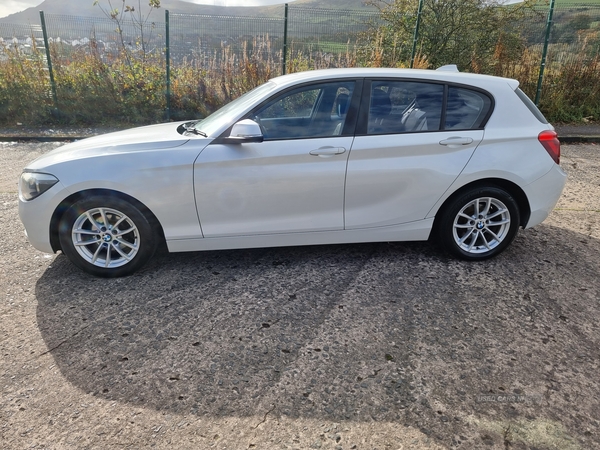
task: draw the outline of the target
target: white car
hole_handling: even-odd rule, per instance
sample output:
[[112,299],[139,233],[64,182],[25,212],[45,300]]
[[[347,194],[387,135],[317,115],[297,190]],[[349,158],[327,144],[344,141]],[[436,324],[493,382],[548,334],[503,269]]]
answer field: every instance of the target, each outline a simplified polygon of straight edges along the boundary
[[301,245],[437,239],[444,249],[463,259],[480,260],[499,254],[510,244],[520,227],[529,228],[543,221],[558,201],[567,177],[559,166],[560,144],[553,128],[519,88],[516,80],[459,72],[449,65],[436,71],[403,69],[337,69],[297,73],[272,79],[202,120],[141,127],[82,140],[51,151],[25,167],[20,179],[20,216],[31,244],[45,253],[62,251],[75,265],[92,274],[109,277],[128,275],[141,267],[164,241],[170,252]]

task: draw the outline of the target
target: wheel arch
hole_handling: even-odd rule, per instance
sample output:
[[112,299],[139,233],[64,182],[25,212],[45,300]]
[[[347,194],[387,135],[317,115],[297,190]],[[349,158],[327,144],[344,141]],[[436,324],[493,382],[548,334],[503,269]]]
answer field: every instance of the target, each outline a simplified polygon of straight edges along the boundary
[[506,179],[494,178],[482,179],[471,182],[461,187],[447,198],[436,212],[433,228],[436,228],[442,215],[441,213],[453,200],[467,191],[475,188],[494,187],[503,189],[513,197],[517,203],[519,209],[520,219],[519,226],[525,227],[529,220],[531,213],[531,208],[525,192],[516,184]]
[[158,235],[162,243],[166,242],[165,236],[162,226],[152,211],[148,207],[138,200],[122,192],[108,189],[87,189],[89,190],[80,191],[69,196],[60,202],[60,203],[53,212],[50,223],[50,241],[53,251],[56,252],[61,249],[59,238],[59,227],[62,219],[65,213],[70,206],[81,199],[95,195],[112,196],[130,202],[140,210],[148,219],[158,232]]

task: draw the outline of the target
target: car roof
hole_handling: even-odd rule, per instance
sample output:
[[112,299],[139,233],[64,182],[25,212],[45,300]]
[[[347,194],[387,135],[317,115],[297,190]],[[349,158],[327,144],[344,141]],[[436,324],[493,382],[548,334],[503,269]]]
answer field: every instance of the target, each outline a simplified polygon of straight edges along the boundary
[[381,68],[339,68],[337,69],[327,69],[299,72],[280,76],[272,79],[271,81],[281,86],[298,83],[331,79],[336,78],[350,78],[357,77],[362,78],[381,77],[386,78],[388,77],[393,78],[398,77],[410,79],[418,79],[457,83],[471,85],[492,84],[496,83],[509,84],[513,90],[517,88],[519,84],[518,80],[487,75],[445,70],[411,69]]

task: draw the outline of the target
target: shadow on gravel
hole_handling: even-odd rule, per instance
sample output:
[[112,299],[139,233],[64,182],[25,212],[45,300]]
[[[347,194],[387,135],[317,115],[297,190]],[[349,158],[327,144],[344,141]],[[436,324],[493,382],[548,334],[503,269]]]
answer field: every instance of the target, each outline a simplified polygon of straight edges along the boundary
[[484,444],[516,448],[587,448],[599,444],[600,381],[598,377],[600,297],[600,241],[565,230],[543,225],[520,234],[511,248],[498,258],[480,263],[468,263],[446,258],[424,243],[353,245],[229,251],[159,256],[142,272],[126,279],[108,280],[89,277],[73,268],[64,256],[58,256],[36,285],[38,325],[48,348],[65,378],[88,394],[133,405],[177,413],[213,417],[263,414],[342,421],[391,421],[413,426],[448,446],[473,438]]

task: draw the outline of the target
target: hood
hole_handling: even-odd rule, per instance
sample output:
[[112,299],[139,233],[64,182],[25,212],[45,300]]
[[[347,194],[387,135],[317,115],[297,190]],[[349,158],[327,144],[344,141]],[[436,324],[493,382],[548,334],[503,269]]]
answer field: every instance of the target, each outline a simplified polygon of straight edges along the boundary
[[26,169],[39,170],[51,165],[69,160],[82,159],[102,155],[150,151],[179,147],[190,140],[190,136],[181,135],[177,130],[178,126],[189,121],[185,121],[140,127],[102,135],[67,144],[43,155],[28,165]]

